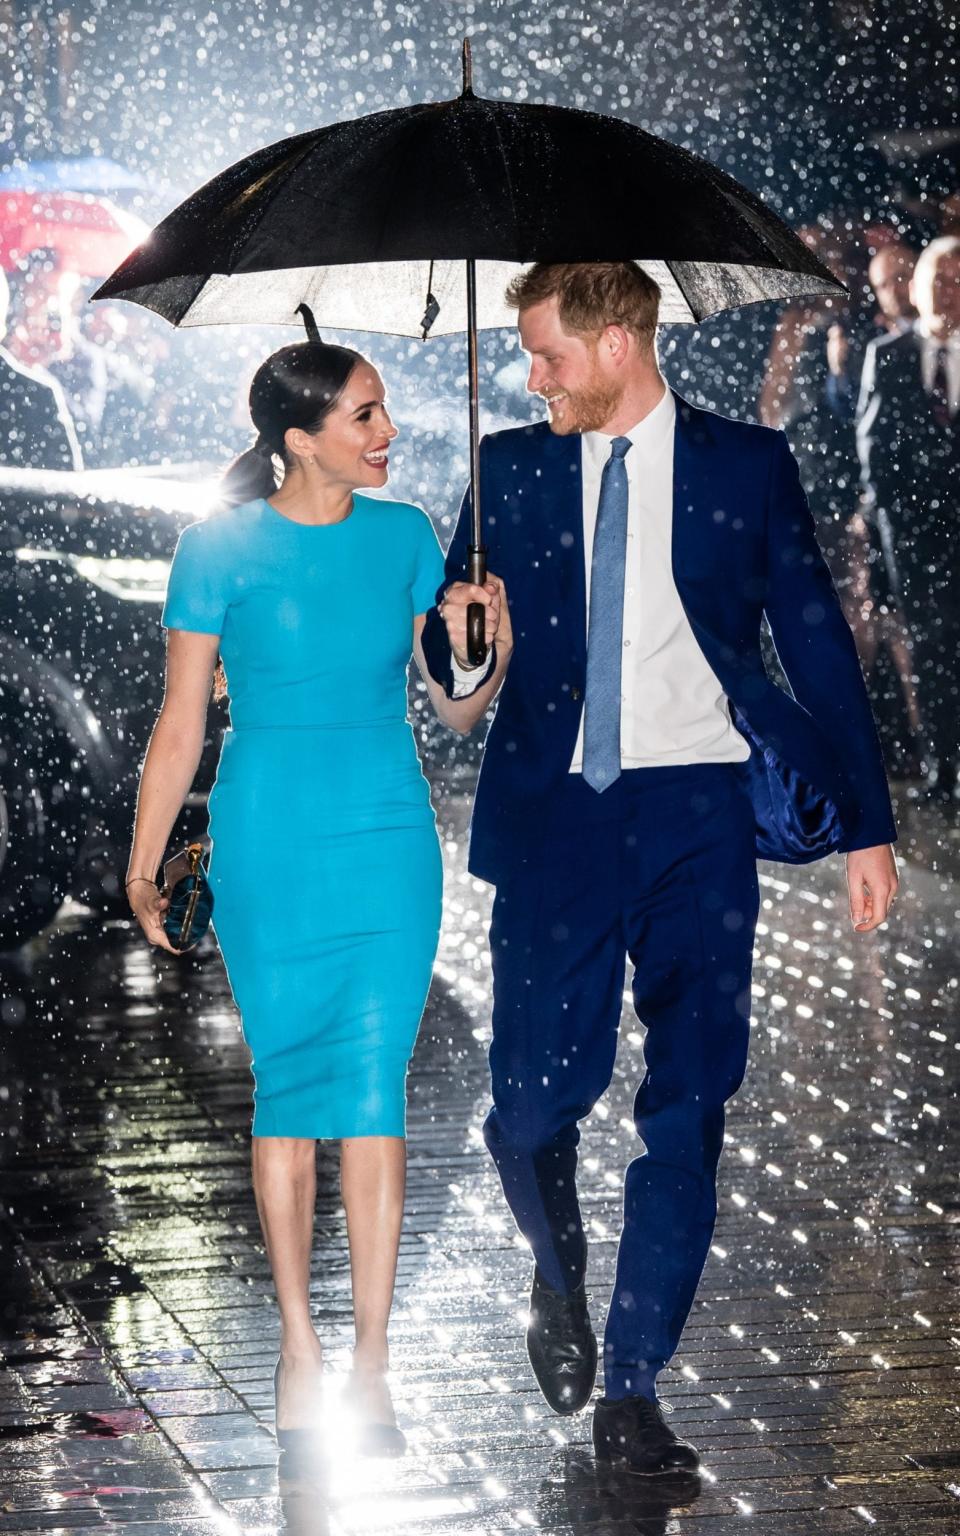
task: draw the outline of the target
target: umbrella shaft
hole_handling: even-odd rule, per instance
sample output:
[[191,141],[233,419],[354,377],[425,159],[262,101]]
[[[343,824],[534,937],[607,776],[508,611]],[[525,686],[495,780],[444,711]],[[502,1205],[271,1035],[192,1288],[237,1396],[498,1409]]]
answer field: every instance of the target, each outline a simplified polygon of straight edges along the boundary
[[479,431],[479,386],[478,363],[476,286],[476,262],[468,258],[466,266],[467,323],[469,410],[471,503],[472,507],[472,546],[480,552],[483,548],[480,500]]
[[[481,585],[486,581],[486,551],[482,541],[480,495],[477,319],[476,314],[476,265],[474,259],[467,259],[466,267],[468,362],[472,528],[472,539],[468,549],[468,581]],[[467,649],[470,663],[478,666],[486,659],[487,649],[485,639],[485,610],[481,603],[468,604],[467,623]]]

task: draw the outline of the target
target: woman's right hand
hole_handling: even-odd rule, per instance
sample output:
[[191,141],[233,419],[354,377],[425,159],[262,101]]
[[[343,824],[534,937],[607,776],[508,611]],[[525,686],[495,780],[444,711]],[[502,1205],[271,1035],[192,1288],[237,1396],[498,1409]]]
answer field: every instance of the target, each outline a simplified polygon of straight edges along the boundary
[[155,882],[145,879],[138,879],[127,885],[126,894],[131,908],[149,942],[174,954],[179,953],[170,942],[163,928],[163,918],[169,906],[169,898],[162,896]]

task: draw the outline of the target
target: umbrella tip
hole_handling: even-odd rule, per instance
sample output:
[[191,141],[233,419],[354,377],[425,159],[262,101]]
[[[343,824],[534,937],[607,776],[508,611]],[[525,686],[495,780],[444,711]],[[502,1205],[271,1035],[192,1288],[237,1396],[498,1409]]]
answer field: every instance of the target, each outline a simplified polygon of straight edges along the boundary
[[295,313],[302,316],[307,335],[308,341],[313,343],[322,341],[321,336],[312,311],[308,305],[302,303],[297,306]]
[[472,49],[469,37],[463,39],[462,46],[462,72],[463,78],[461,96],[471,98],[474,94],[472,84]]

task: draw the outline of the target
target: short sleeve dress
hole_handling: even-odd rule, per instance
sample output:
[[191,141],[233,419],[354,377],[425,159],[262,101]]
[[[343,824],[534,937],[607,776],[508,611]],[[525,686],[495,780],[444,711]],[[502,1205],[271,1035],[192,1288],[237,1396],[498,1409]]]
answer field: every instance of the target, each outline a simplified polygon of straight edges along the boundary
[[215,932],[254,1061],[254,1135],[318,1138],[405,1134],[405,1075],[431,979],[441,916],[442,874],[435,820],[407,714],[407,684],[414,616],[430,609],[444,580],[443,557],[432,523],[418,506],[355,494],[349,515],[337,524],[298,524],[261,499],[228,509],[183,529],[175,553],[161,622],[167,628],[217,634],[228,683],[231,711],[209,804]]

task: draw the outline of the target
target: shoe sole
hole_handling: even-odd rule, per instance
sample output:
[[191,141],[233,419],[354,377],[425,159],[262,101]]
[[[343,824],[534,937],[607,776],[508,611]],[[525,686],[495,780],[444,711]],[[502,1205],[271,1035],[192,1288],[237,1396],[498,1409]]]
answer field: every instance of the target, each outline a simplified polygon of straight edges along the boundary
[[676,1480],[698,1478],[700,1473],[700,1465],[693,1467],[662,1467],[647,1470],[635,1467],[626,1456],[614,1452],[607,1446],[598,1446],[594,1440],[594,1453],[597,1464],[601,1467],[626,1471],[630,1476],[672,1478]]
[[634,1467],[625,1457],[614,1458],[597,1455],[596,1459],[599,1467],[618,1472],[624,1472],[633,1477],[669,1479],[678,1482],[699,1479],[700,1469],[674,1467],[645,1470]]

